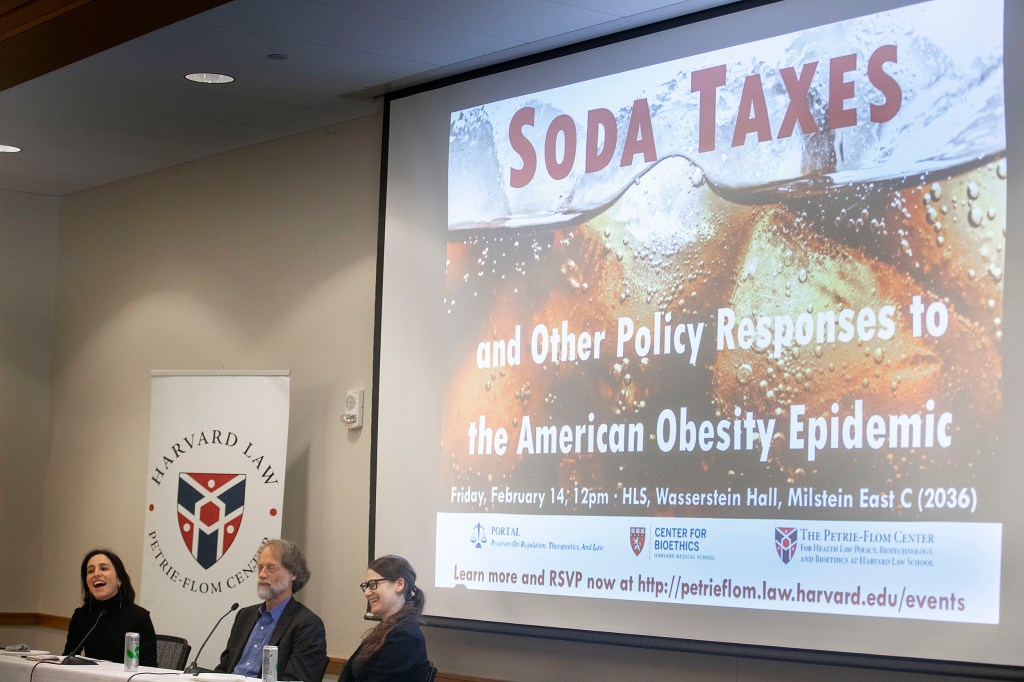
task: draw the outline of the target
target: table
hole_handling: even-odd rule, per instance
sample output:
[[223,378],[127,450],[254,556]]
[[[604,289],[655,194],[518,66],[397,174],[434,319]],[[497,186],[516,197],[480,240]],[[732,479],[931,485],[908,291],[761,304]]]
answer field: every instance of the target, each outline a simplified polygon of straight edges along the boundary
[[[126,682],[130,679],[134,682],[169,682],[173,680],[189,680],[197,682],[197,678],[177,671],[141,666],[138,672],[126,672],[123,668],[123,664],[99,660],[96,665],[83,665],[63,666],[53,662],[39,662],[16,656],[0,655],[0,682]],[[218,676],[221,680],[225,676]]]

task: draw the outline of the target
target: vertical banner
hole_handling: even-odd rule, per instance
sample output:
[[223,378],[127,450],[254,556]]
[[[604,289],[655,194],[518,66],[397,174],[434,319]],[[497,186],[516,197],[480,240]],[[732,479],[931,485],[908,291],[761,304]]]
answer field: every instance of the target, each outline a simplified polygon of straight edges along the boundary
[[[151,611],[158,633],[187,637],[193,648],[193,659],[210,630],[235,601],[242,605],[256,602],[257,553],[265,538],[280,536],[289,414],[289,374],[282,371],[255,373],[153,371],[151,391],[151,419],[147,492],[147,516],[141,587],[146,608]],[[199,665],[213,669],[226,642],[230,623],[220,626],[205,648]]]

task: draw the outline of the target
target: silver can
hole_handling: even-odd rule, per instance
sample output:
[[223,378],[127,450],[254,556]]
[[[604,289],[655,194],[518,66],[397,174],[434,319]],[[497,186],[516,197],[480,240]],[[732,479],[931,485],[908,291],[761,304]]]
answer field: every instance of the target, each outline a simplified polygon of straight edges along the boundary
[[140,641],[140,635],[136,632],[126,632],[125,637],[124,664],[124,670],[128,672],[133,672],[138,671],[139,667]]
[[278,646],[267,645],[263,647],[262,658],[262,678],[263,682],[277,682],[278,666]]

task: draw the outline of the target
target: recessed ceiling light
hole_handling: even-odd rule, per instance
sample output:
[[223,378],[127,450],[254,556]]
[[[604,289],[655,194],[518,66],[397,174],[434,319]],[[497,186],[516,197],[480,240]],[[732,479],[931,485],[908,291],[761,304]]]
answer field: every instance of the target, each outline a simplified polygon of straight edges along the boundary
[[233,82],[234,78],[228,75],[213,73],[192,73],[185,75],[186,79],[194,82],[206,84],[224,84]]
[[20,152],[21,148],[14,146],[0,144],[0,153],[13,153]]

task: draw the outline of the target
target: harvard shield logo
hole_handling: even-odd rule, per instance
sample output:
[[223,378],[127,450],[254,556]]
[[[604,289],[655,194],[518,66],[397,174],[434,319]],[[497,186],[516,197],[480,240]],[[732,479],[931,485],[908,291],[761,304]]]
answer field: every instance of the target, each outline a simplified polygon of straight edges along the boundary
[[797,550],[797,529],[776,527],[775,530],[775,544],[777,552],[784,564],[788,564],[795,554]]
[[635,556],[639,556],[643,549],[645,542],[646,527],[630,527],[630,546]]
[[180,473],[177,498],[179,531],[190,553],[202,567],[208,569],[223,557],[238,534],[243,515],[245,495],[245,474],[189,473]]

